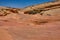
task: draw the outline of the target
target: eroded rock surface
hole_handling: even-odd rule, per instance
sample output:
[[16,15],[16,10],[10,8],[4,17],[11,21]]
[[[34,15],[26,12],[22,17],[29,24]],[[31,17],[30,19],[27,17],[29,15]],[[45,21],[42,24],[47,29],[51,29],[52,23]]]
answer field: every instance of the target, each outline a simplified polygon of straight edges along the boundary
[[[24,9],[11,8],[5,7],[0,7],[0,40],[60,40],[60,1],[56,1],[58,2],[52,2],[38,5],[34,6],[30,8],[31,7],[28,7]],[[36,9],[35,10],[35,8],[36,8]],[[40,9],[41,9],[41,10],[40,11]],[[34,12],[33,13],[33,11],[34,11]]]

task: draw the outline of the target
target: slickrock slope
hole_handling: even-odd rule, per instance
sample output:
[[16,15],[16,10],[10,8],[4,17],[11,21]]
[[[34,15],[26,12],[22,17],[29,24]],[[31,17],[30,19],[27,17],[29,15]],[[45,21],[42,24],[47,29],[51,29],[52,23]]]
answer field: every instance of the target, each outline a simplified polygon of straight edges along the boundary
[[0,40],[60,40],[60,1],[55,1],[57,2],[51,2],[43,4],[36,5],[24,8],[24,9],[13,8],[7,7],[0,7]]

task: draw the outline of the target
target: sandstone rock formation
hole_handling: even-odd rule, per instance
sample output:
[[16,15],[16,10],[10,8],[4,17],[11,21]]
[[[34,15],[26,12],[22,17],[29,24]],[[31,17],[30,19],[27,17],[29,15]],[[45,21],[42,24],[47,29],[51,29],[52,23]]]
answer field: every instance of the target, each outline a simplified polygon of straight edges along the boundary
[[60,40],[60,1],[56,1],[54,2],[50,2],[43,4],[35,5],[28,7],[27,7],[23,9],[16,8],[4,7],[0,7],[0,40]]

